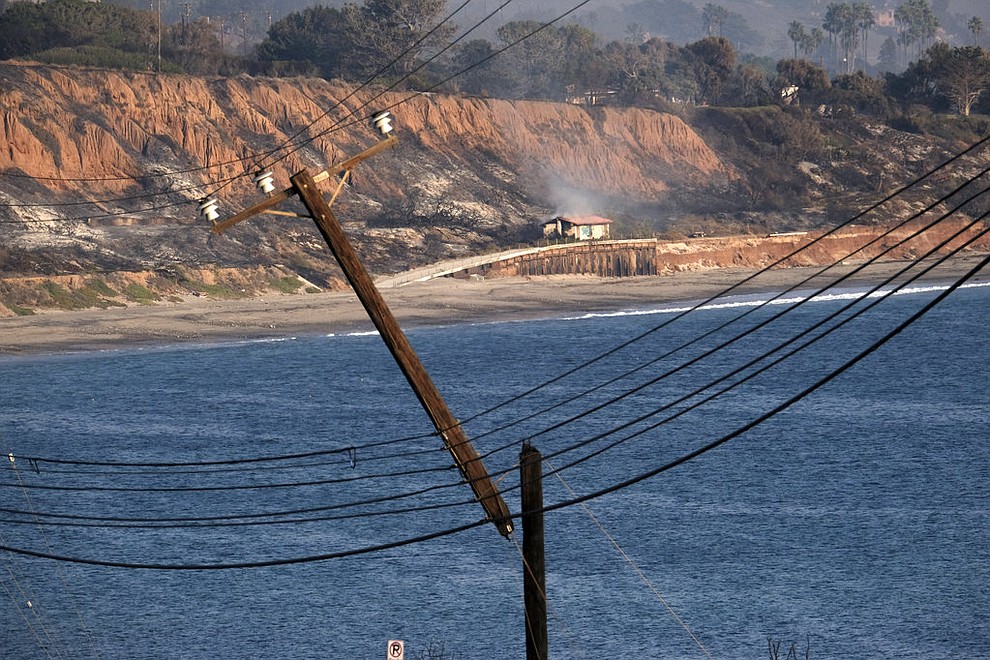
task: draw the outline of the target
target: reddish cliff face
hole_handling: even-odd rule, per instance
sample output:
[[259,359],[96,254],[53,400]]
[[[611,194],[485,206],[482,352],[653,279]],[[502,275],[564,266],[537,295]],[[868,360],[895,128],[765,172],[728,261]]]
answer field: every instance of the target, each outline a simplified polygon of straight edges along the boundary
[[[365,121],[375,109],[389,108],[395,117],[399,144],[358,166],[334,206],[371,272],[379,274],[530,241],[538,236],[538,224],[553,215],[592,213],[614,218],[620,225],[663,226],[666,214],[686,199],[698,210],[720,194],[723,213],[771,186],[742,166],[736,170],[722,153],[735,153],[734,162],[754,162],[733,151],[717,152],[679,117],[644,109],[592,108],[561,104],[356,90],[317,79],[204,78],[0,63],[0,284],[12,285],[14,277],[63,276],[70,288],[76,273],[146,273],[165,296],[179,280],[209,284],[188,273],[222,272],[269,273],[265,282],[300,279],[323,287],[340,285],[340,276],[310,221],[260,215],[215,238],[208,222],[197,217],[196,200],[217,193],[224,217],[261,198],[248,175],[271,165],[280,188],[303,167],[315,172],[364,150],[381,139]],[[790,214],[802,227],[812,225],[805,217],[841,202],[854,209],[858,203],[838,175],[870,183],[870,176],[833,159],[821,166],[801,160],[786,181],[796,193]],[[773,241],[748,238],[670,242],[666,268],[763,267],[781,253]],[[919,136],[888,137],[889,127],[865,127],[869,167],[907,180],[941,159],[941,152]],[[804,254],[802,265],[828,262],[847,246]],[[707,233],[727,233],[714,211],[698,218]],[[749,138],[707,127],[714,143],[745,142]],[[890,214],[906,217],[922,203],[902,199]],[[882,179],[867,192],[871,201],[893,182]],[[29,291],[14,297],[26,304],[36,299]],[[231,284],[232,290],[253,289],[256,284]],[[772,163],[785,177],[787,162]],[[743,222],[761,219],[751,212]]]
[[[0,182],[0,188],[20,201],[34,201],[48,190],[67,199],[94,199],[171,190],[179,193],[167,198],[149,197],[146,206],[201,196],[221,182],[278,159],[274,170],[284,184],[290,174],[306,166],[318,169],[365,148],[377,139],[364,120],[373,108],[392,107],[401,144],[395,152],[356,172],[355,185],[373,203],[414,208],[449,204],[458,215],[474,213],[480,220],[519,221],[521,213],[561,205],[554,190],[574,189],[586,197],[625,198],[655,201],[673,186],[732,176],[730,170],[693,130],[674,116],[642,110],[590,109],[560,104],[473,99],[437,95],[359,92],[317,79],[206,79],[183,76],[6,64],[0,65],[2,121],[0,128],[0,169],[36,176],[35,194],[12,188],[9,178]],[[228,186],[223,194],[236,204],[254,196],[249,179]],[[143,204],[121,202],[114,207],[139,210]],[[78,215],[98,213],[87,206]],[[164,215],[182,215],[171,208]]]

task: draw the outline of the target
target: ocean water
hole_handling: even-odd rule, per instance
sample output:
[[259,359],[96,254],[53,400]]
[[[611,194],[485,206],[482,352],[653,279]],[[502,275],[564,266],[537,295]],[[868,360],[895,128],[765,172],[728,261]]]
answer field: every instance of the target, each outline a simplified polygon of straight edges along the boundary
[[[544,496],[549,506],[599,492],[598,497],[546,513],[549,632],[552,658],[767,658],[769,643],[815,658],[990,658],[990,400],[986,393],[990,286],[957,290],[927,315],[847,371],[768,420],[673,468],[663,467],[742,428],[811,386],[873,343],[940,292],[938,286],[880,300],[850,289],[798,305],[799,295],[760,308],[761,297],[734,298],[684,315],[667,307],[612,314],[409,330],[410,339],[515,511],[519,511],[519,443],[527,439],[545,456]],[[292,337],[281,341],[141,349],[0,359],[0,449],[13,455],[0,474],[0,545],[65,558],[145,567],[102,566],[0,552],[0,650],[8,658],[384,658],[388,639],[405,640],[407,657],[514,659],[525,657],[520,537],[504,540],[482,515],[377,335]],[[805,348],[761,372],[769,351],[873,301],[877,306]]]

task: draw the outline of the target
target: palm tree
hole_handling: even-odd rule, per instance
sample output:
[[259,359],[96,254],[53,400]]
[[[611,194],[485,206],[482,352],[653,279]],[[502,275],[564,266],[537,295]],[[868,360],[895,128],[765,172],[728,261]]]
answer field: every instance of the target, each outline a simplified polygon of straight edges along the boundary
[[794,47],[794,59],[797,59],[798,47],[799,43],[802,43],[807,37],[804,25],[797,21],[794,21],[789,24],[787,32],[788,37],[793,41]]
[[802,44],[802,48],[806,57],[817,52],[819,53],[819,66],[822,66],[820,54],[820,49],[825,39],[822,29],[815,27],[808,34]]
[[906,55],[908,46],[918,43],[917,54],[919,59],[927,46],[935,36],[939,24],[927,0],[907,0],[895,10],[895,19],[901,32],[898,38],[899,43],[904,45]]
[[834,70],[836,36],[842,31],[841,12],[841,6],[837,3],[831,3],[827,8],[822,26],[829,36],[829,70]]
[[860,2],[852,6],[856,25],[862,34],[863,46],[863,71],[867,71],[867,59],[868,53],[867,42],[868,32],[875,24],[875,19],[872,8],[868,4]]
[[721,6],[709,2],[702,8],[702,22],[708,36],[714,36],[717,28],[717,36],[722,37],[722,29],[725,21],[728,17],[729,11]]
[[973,36],[973,46],[980,46],[980,37],[983,30],[983,23],[980,17],[976,16],[972,16],[967,23],[967,27],[971,32]]

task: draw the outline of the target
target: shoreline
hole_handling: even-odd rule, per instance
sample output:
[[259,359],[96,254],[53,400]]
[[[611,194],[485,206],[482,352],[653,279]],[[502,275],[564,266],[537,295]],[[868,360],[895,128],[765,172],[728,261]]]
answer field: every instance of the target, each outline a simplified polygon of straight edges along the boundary
[[[0,359],[27,355],[71,353],[169,345],[222,343],[283,338],[300,335],[333,334],[373,331],[374,327],[353,291],[310,294],[275,294],[253,299],[219,300],[190,297],[182,302],[75,311],[41,311],[34,315],[0,318]],[[382,296],[403,328],[493,321],[549,319],[579,313],[633,311],[673,303],[705,300],[735,286],[730,295],[779,293],[822,271],[822,267],[795,267],[761,272],[748,269],[715,269],[630,278],[603,278],[579,275],[471,280],[443,278],[381,290]],[[967,254],[945,262],[919,281],[929,283],[951,282],[972,268],[983,255]],[[884,262],[869,266],[840,285],[846,287],[872,285],[907,267],[908,262]],[[851,264],[832,268],[800,288],[819,289],[857,267]],[[990,273],[977,276],[986,281]]]

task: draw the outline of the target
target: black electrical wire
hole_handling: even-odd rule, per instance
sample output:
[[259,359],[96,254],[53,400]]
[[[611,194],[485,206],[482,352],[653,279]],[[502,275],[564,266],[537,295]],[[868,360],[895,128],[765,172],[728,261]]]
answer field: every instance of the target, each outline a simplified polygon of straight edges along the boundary
[[[0,171],[0,176],[60,182],[99,182],[141,180],[199,172],[227,166],[256,161],[260,158],[266,158],[291,145],[298,138],[330,114],[331,111],[393,67],[413,50],[435,34],[437,30],[450,21],[472,1],[467,0],[416,41],[373,74],[358,87],[322,114],[275,147],[267,151],[255,153],[248,156],[203,166],[143,175],[133,175],[118,177],[89,177],[81,178],[59,177],[35,177],[27,174]],[[491,17],[494,12],[475,25],[451,45],[455,44],[476,29]],[[437,53],[425,62],[424,66],[436,60]],[[313,141],[316,137],[305,140],[300,146],[305,146]],[[408,75],[393,83],[393,87],[407,79]],[[230,181],[229,179],[213,182],[213,185]],[[243,178],[246,174],[233,177],[233,179]],[[513,1],[507,0],[499,9]],[[194,186],[201,189],[209,184]],[[24,206],[0,204],[0,206]],[[71,205],[69,204],[58,204],[54,206]],[[444,51],[452,47],[447,45]],[[288,154],[277,160],[284,159]]]
[[[748,423],[697,449],[649,471],[590,493],[543,507],[542,512],[553,512],[623,490],[690,461],[738,437],[762,424],[805,398],[841,375],[883,346],[929,312],[951,294],[990,264],[990,254],[969,271],[950,285],[931,301],[866,348],[806,388]],[[158,570],[230,570],[302,564],[354,556],[403,547],[463,532],[489,523],[483,519],[463,525],[386,543],[315,555],[246,562],[169,564],[146,562],[125,562],[56,554],[0,545],[0,549],[15,554],[50,560],[115,568]],[[521,514],[515,513],[511,517],[518,518]]]
[[[162,470],[142,469],[108,470],[90,469],[64,469],[44,467],[39,463],[31,466],[35,472],[60,475],[134,477],[191,475],[265,473],[333,467],[343,465],[340,460],[326,460],[301,463],[281,464],[282,459],[272,458],[280,464],[261,466],[254,464],[247,464],[238,466],[195,469],[184,468],[170,469],[164,474]],[[346,463],[355,468],[358,463],[377,462],[434,453],[443,450],[442,446],[385,454],[362,455],[359,460],[356,447],[332,451],[333,454],[341,454],[346,456]],[[16,456],[30,463],[31,459],[23,456]],[[435,437],[436,433],[432,433],[427,437]]]
[[[861,246],[822,269],[712,329],[683,343],[676,347],[629,370],[563,400],[554,403],[527,415],[505,423],[498,427],[474,436],[478,439],[503,431],[539,416],[561,406],[578,400],[672,356],[727,328],[813,281],[858,253],[883,241],[894,233],[940,205],[990,171],[990,165],[974,177],[903,221],[891,227]],[[943,221],[955,212],[988,191],[984,189],[969,197],[949,211],[919,230],[888,246],[881,252],[820,289],[819,293],[835,287],[876,263],[885,255],[917,237]],[[801,304],[783,310],[760,325],[734,337],[713,348],[695,360],[706,357],[728,346],[750,334],[759,328],[792,312]],[[486,410],[464,421],[466,422],[498,409],[494,407]],[[489,452],[481,458],[518,444],[513,443]],[[663,377],[677,373],[683,366],[668,372]],[[641,336],[669,324],[664,323]]]
[[436,432],[427,433],[386,440],[381,440],[338,448],[286,454],[230,459],[224,459],[204,461],[157,462],[141,461],[132,462],[120,461],[100,461],[76,459],[65,459],[45,456],[15,455],[15,458],[41,464],[105,467],[136,468],[186,468],[243,465],[320,457],[365,450],[435,437]]
[[[75,514],[60,514],[0,508],[0,513],[11,515],[35,517],[31,520],[12,518],[2,519],[0,523],[60,527],[111,529],[163,529],[242,527],[299,524],[373,518],[411,513],[419,513],[459,507],[477,506],[476,499],[470,499],[399,508],[393,508],[347,514],[316,516],[304,518],[288,518],[284,516],[309,514],[322,511],[323,508],[247,516],[237,515],[176,519],[166,519],[113,518]],[[268,516],[275,519],[260,519]]]
[[723,290],[699,302],[662,323],[649,329],[586,361],[519,394],[502,401],[460,421],[462,425],[489,414],[535,393],[565,378],[602,360],[668,326],[700,308],[728,295],[741,287],[789,260],[843,228],[847,227],[893,199],[984,144],[990,139],[989,134],[941,164],[907,184],[890,193],[880,200],[806,244]]
[[117,568],[160,570],[222,570],[273,567],[316,562],[355,556],[393,549],[424,542],[469,530],[490,523],[483,519],[456,527],[437,531],[426,534],[385,543],[348,550],[305,557],[275,559],[264,561],[229,563],[225,564],[165,564],[121,562],[65,556],[0,545],[0,551],[6,551],[15,554],[72,563]]
[[[233,484],[206,486],[175,486],[165,487],[143,486],[130,486],[57,485],[28,483],[24,484],[0,482],[0,488],[20,488],[49,491],[145,493],[212,492],[250,490],[263,490],[312,487],[316,486],[337,485],[362,481],[376,480],[448,471],[455,467],[451,465],[440,467],[421,468],[380,474],[359,475],[348,477],[291,482],[262,483],[254,484]],[[431,454],[441,451],[447,453],[445,449],[431,450]]]
[[[986,168],[977,175],[963,184],[957,187],[952,191],[930,204],[924,209],[915,213],[906,220],[891,228],[872,240],[830,266],[795,285],[777,296],[778,297],[803,285],[839,263],[876,242],[880,241],[900,227],[909,223],[935,207],[943,203],[985,174],[990,168]],[[322,455],[328,453],[347,452],[349,448],[344,449],[330,450],[322,452],[311,452],[304,454],[299,454],[273,458],[248,459],[247,461],[236,460],[232,461],[223,461],[192,463],[149,463],[139,464],[133,463],[129,464],[86,461],[68,461],[38,457],[23,457],[28,460],[52,462],[55,463],[71,463],[93,465],[126,465],[130,467],[141,465],[146,466],[173,467],[195,465],[235,464],[244,462],[272,460],[282,460],[286,458],[295,458],[306,456]],[[595,391],[612,383],[619,379],[636,372],[643,368],[659,361],[686,347],[708,335],[716,332],[735,321],[755,311],[751,309],[735,319],[731,320],[700,338],[698,338],[671,351],[664,355],[634,369],[618,376],[610,380],[603,384],[568,399],[568,401],[572,401],[588,393]],[[899,244],[909,240],[911,236],[902,240],[897,244],[891,246],[883,253],[861,265],[850,273],[829,285],[834,286],[856,273],[865,268],[871,263],[879,259],[885,253],[893,249]],[[537,416],[548,409],[529,415],[520,419],[506,424],[496,429],[475,436],[475,439],[500,431]],[[515,441],[502,447],[489,452],[487,455],[518,445],[518,441]],[[561,423],[537,433],[536,435],[541,435],[565,424]],[[983,192],[982,191],[967,199],[963,204],[967,203]],[[648,332],[652,332],[666,325],[665,323]],[[782,316],[790,311],[790,308],[781,313]],[[385,443],[372,443],[366,446],[382,444]],[[574,418],[565,423],[576,421]],[[763,305],[770,304],[767,300]],[[585,413],[585,415],[590,414],[591,410]],[[480,413],[472,418],[480,416]],[[428,437],[426,436],[414,436],[417,437]],[[921,232],[915,232],[916,235]],[[494,408],[488,410],[494,410]]]
[[187,205],[189,200],[174,202],[166,202],[141,208],[116,212],[108,212],[100,214],[94,214],[83,216],[61,217],[21,220],[0,219],[0,224],[8,224],[24,227],[37,224],[77,223],[81,221],[85,222],[102,219],[106,219],[164,210]]
[[883,346],[929,312],[940,303],[990,264],[990,255],[986,255],[980,262],[925,305],[885,334],[865,349],[803,390],[748,423],[717,439],[699,448],[657,468],[591,493],[542,508],[543,512],[550,512],[578,504],[619,491],[656,476],[673,468],[688,462],[710,451],[719,447],[753,429],[802,400],[841,375]]
[[[848,317],[797,347],[790,350],[763,366],[724,388],[646,427],[610,443],[555,470],[561,472],[584,462],[649,431],[654,430],[704,405],[766,372],[811,345],[835,332],[883,302],[976,240],[990,233],[989,227],[965,244],[882,295]],[[722,383],[754,366],[843,314],[905,273],[913,266],[908,266],[874,287],[861,298],[853,301],[806,329],[769,352],[757,357],[728,373],[650,412],[612,429],[546,456],[551,459],[591,444],[646,420],[655,415],[687,401]]]
[[0,512],[16,515],[35,515],[48,518],[98,520],[109,522],[140,523],[175,523],[208,522],[234,520],[247,520],[310,514],[366,506],[391,503],[404,499],[461,486],[464,482],[433,485],[395,495],[385,495],[358,501],[347,502],[287,510],[233,514],[216,514],[208,516],[144,517],[102,516],[97,517],[41,511],[26,511],[3,507]]

